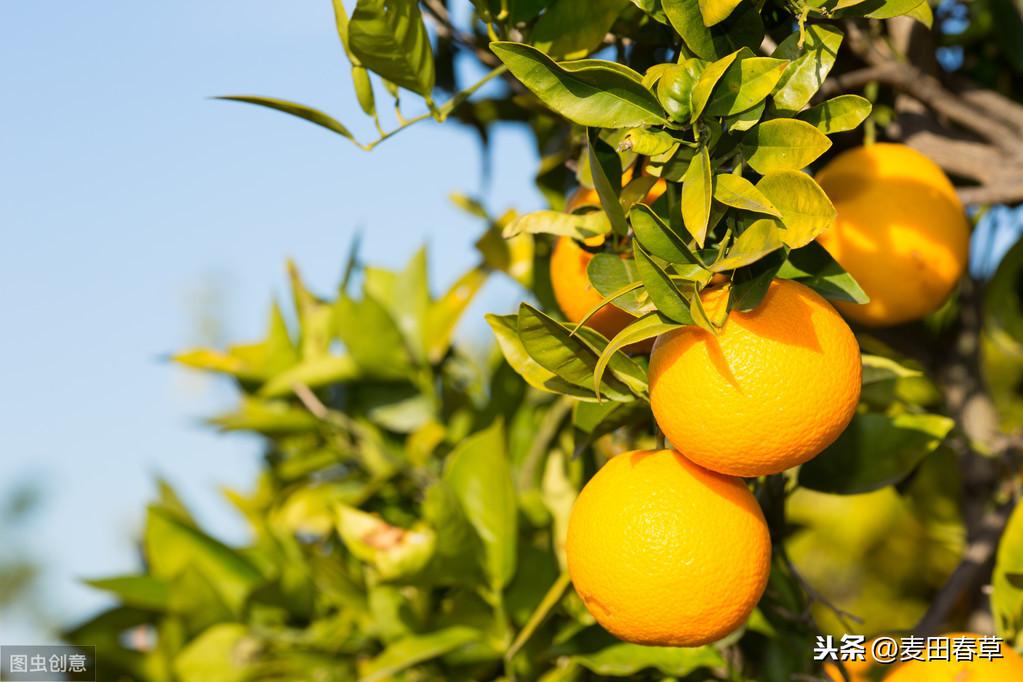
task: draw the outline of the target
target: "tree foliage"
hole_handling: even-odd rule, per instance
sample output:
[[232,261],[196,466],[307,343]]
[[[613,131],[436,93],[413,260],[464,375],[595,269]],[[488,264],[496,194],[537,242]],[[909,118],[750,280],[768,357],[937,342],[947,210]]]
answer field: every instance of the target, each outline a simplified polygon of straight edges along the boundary
[[[932,5],[920,0],[772,2],[737,0],[473,0],[468,21],[451,19],[467,9],[436,0],[360,0],[350,12],[335,0],[338,35],[350,64],[355,97],[380,135],[364,143],[330,115],[281,98],[229,97],[297,116],[370,150],[417,121],[454,119],[477,130],[485,146],[492,125],[511,122],[530,127],[541,158],[535,179],[550,208],[494,217],[465,196],[455,202],[481,219],[480,264],[431,297],[423,251],[397,273],[366,266],[353,254],[337,295],[322,299],[292,270],[294,325],[274,305],[265,339],[225,350],[197,349],[175,356],[181,364],[231,377],[241,394],[237,410],[210,419],[218,429],[257,433],[266,445],[265,468],[253,492],[228,494],[252,528],[252,542],[231,548],[208,534],[167,487],[148,512],[143,542],[145,571],[92,583],[116,596],[118,605],[67,633],[72,642],[100,645],[101,664],[128,678],[162,680],[582,679],[612,677],[786,680],[816,671],[809,651],[816,632],[918,630],[957,626],[988,605],[977,585],[1008,521],[995,564],[990,608],[999,634],[1017,643],[1023,623],[1023,522],[1010,516],[1018,486],[1021,357],[1020,246],[1014,247],[989,283],[966,278],[954,299],[928,320],[886,332],[859,331],[864,366],[861,408],[846,432],[816,459],[796,471],[751,481],[771,526],[776,552],[769,589],[744,630],[714,645],[691,649],[644,647],[616,641],[598,626],[568,586],[562,543],[572,500],[596,468],[615,452],[655,446],[644,359],[625,348],[687,324],[718,331],[728,310],[755,310],[775,277],[797,280],[833,301],[864,302],[867,295],[815,239],[833,225],[836,208],[807,171],[841,148],[883,136],[918,144],[957,178],[967,202],[1018,201],[1023,112],[1010,95],[1022,72],[1019,10],[1006,1]],[[604,300],[636,316],[611,340],[559,315],[546,274],[552,240],[558,237],[601,241],[587,275]],[[484,362],[453,343],[455,326],[488,276],[512,277],[530,298],[513,313],[486,317],[497,344]],[[723,281],[728,293],[724,311],[704,310],[699,292]],[[488,71],[472,86],[457,83],[455,59],[471,60]],[[597,201],[565,211],[565,194],[578,185],[594,190]],[[386,131],[378,106],[381,89],[396,102],[398,126]],[[409,93],[424,113],[405,119],[398,100]],[[648,205],[643,197],[661,179],[667,190]],[[145,646],[123,637],[124,632],[145,632]],[[978,169],[975,158],[1009,161]]]

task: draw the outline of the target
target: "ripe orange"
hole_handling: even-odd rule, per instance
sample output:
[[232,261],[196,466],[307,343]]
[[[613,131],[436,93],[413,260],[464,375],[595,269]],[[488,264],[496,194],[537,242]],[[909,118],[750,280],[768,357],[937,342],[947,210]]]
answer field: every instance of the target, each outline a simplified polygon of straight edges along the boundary
[[[860,395],[861,363],[857,342],[848,326],[829,303],[806,286],[787,280],[774,280],[761,304],[750,313],[730,312],[724,327],[716,336],[696,326],[688,326],[657,337],[649,367],[650,401],[655,420],[672,445],[687,457],[706,468],[726,474],[750,477],[780,472],[813,458],[837,438],[852,418]],[[704,293],[705,306],[712,307],[724,304],[723,289]]]
[[918,319],[937,310],[948,297],[962,275],[967,261],[969,228],[962,205],[951,182],[940,168],[926,156],[907,146],[896,144],[875,144],[846,151],[822,169],[815,178],[836,206],[837,218],[834,226],[817,239],[839,263],[854,276],[872,300],[862,305],[839,303],[839,309],[851,319],[869,326],[894,325]]
[[[568,237],[560,237],[555,244],[550,261],[550,274],[553,293],[561,311],[570,322],[578,322],[604,298],[591,284],[586,270],[593,255]],[[634,316],[613,305],[606,305],[589,319],[585,325],[610,339],[635,320]],[[583,205],[600,204],[595,190],[581,188],[568,201],[568,211]],[[644,199],[644,203],[652,203],[666,190],[665,180],[658,179]],[[652,346],[653,340],[629,345],[628,350],[636,352],[648,352]],[[601,239],[596,237],[590,245],[600,245]],[[627,182],[632,170],[628,169],[623,180]]]
[[621,453],[606,463],[584,487],[574,505],[569,519],[566,546],[569,573],[579,596],[599,623],[617,637],[634,643],[665,646],[696,646],[718,640],[743,624],[762,595],[770,572],[771,544],[768,529],[756,499],[741,480],[707,471],[672,450]]
[[[989,660],[977,658],[976,653],[979,649],[979,644],[973,647],[973,660],[969,661],[942,660],[910,661],[899,665],[885,680],[891,682],[1007,682],[1013,680],[1023,680],[1023,658],[1011,648],[1003,643],[1001,647],[1002,658]],[[980,636],[974,633],[953,633],[945,636],[952,639],[961,638],[970,638],[976,640]],[[954,648],[951,648],[949,657],[954,659]]]
[[[872,655],[872,645],[874,640],[870,640],[864,645],[865,651],[865,660],[858,660],[846,661],[842,664],[848,676],[849,682],[872,682],[881,679],[891,672],[899,663],[882,664],[877,662]],[[837,664],[828,661],[823,667],[824,677],[831,682],[845,682]]]

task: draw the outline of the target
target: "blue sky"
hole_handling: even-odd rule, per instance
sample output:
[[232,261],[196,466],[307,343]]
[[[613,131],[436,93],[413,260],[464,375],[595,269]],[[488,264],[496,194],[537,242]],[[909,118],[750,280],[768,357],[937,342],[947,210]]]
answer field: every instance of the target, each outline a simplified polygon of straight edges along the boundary
[[[0,338],[0,493],[23,479],[40,483],[45,504],[20,545],[48,567],[42,583],[47,607],[61,622],[73,621],[105,603],[102,597],[76,584],[76,578],[131,571],[137,564],[134,542],[157,475],[166,476],[214,528],[237,540],[244,531],[219,495],[218,486],[248,487],[258,467],[258,441],[217,435],[198,424],[201,417],[233,404],[230,389],[170,366],[159,358],[205,339],[244,340],[261,333],[270,297],[285,295],[284,259],[293,257],[314,289],[333,289],[355,229],[364,231],[363,255],[374,263],[396,267],[424,242],[430,246],[435,286],[444,286],[472,263],[479,225],[451,206],[445,196],[454,191],[481,193],[481,159],[474,134],[453,125],[422,124],[366,154],[327,132],[277,113],[207,99],[217,94],[261,94],[297,100],[330,111],[367,140],[372,130],[356,106],[327,0],[182,0],[172,3],[101,0],[62,3],[14,0],[0,4],[0,85],[6,105],[0,111],[0,306],[5,320]],[[494,137],[495,173],[484,197],[493,210],[537,208],[541,202],[529,179],[537,159],[525,132],[508,127]],[[0,614],[1,643],[38,643],[44,636],[20,614]],[[483,334],[479,319],[483,310],[509,308],[517,295],[511,285],[494,283],[474,310],[468,333]],[[216,329],[200,323],[209,316],[220,322]],[[419,113],[408,96],[406,113]]]

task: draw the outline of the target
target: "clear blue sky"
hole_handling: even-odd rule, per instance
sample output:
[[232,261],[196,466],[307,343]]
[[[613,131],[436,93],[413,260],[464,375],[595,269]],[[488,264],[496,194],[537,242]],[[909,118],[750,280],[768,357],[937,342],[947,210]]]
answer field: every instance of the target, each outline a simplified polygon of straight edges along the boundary
[[[368,155],[323,130],[276,113],[206,99],[217,94],[263,94],[302,101],[333,113],[367,139],[372,130],[358,112],[333,26],[329,0],[181,0],[171,3],[112,0],[53,2],[9,0],[0,4],[0,187],[0,308],[4,315],[0,345],[0,491],[25,478],[41,482],[46,502],[22,546],[47,565],[42,589],[52,614],[67,623],[104,604],[102,597],[76,584],[76,578],[131,571],[137,564],[134,543],[156,474],[166,475],[214,528],[238,540],[243,530],[217,492],[220,485],[248,487],[258,466],[258,441],[212,434],[198,419],[233,403],[232,391],[161,362],[159,357],[210,336],[196,319],[213,314],[223,325],[216,333],[224,340],[245,340],[261,332],[269,300],[285,294],[284,258],[294,257],[313,287],[327,292],[335,285],[345,251],[356,229],[363,228],[365,258],[384,265],[399,265],[423,242],[430,244],[435,285],[444,286],[475,259],[471,245],[480,227],[446,202],[448,192],[481,192],[481,158],[473,133],[452,125],[411,128]],[[485,198],[492,209],[535,208],[541,202],[529,179],[536,159],[524,132],[505,128],[495,137],[496,172]],[[0,615],[0,643],[38,642],[42,635],[16,614]],[[472,315],[512,305],[513,287],[492,285]]]

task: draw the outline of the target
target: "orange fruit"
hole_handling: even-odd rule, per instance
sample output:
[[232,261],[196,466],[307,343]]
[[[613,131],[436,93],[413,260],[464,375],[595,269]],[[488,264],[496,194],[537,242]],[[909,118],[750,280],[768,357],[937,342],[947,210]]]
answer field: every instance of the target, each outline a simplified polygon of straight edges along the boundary
[[[748,313],[732,311],[717,336],[696,326],[687,326],[657,337],[649,365],[650,400],[655,421],[674,447],[699,465],[721,473],[749,477],[776,473],[812,459],[836,439],[852,418],[858,402],[861,383],[861,363],[857,341],[848,326],[829,303],[805,285],[786,280],[774,280],[759,307]],[[724,289],[707,290],[703,300],[708,308],[725,305]]]
[[590,612],[602,626],[620,639],[640,644],[666,646],[697,646],[720,639],[744,624],[764,591],[770,570],[771,545],[768,528],[756,500],[742,480],[705,470],[672,450],[626,452],[610,459],[584,487],[573,506],[568,525],[566,550],[569,573],[575,589]]
[[[973,660],[955,661],[955,650],[953,641],[949,647],[950,661],[939,660],[909,661],[901,664],[885,678],[886,682],[1007,682],[1015,680],[1023,680],[1023,658],[1011,648],[1003,643],[1000,648],[1002,657],[990,660],[980,658],[975,655],[979,650],[979,644],[975,644],[972,650]],[[954,633],[943,636],[953,639],[964,638],[976,640],[981,636],[974,633]]]
[[837,208],[836,223],[817,239],[844,268],[854,276],[871,299],[868,304],[837,303],[839,309],[851,319],[869,326],[886,326],[916,320],[937,310],[949,296],[965,269],[968,254],[969,226],[962,206],[949,179],[935,163],[919,152],[905,145],[881,143],[846,151],[827,164],[815,177]]

